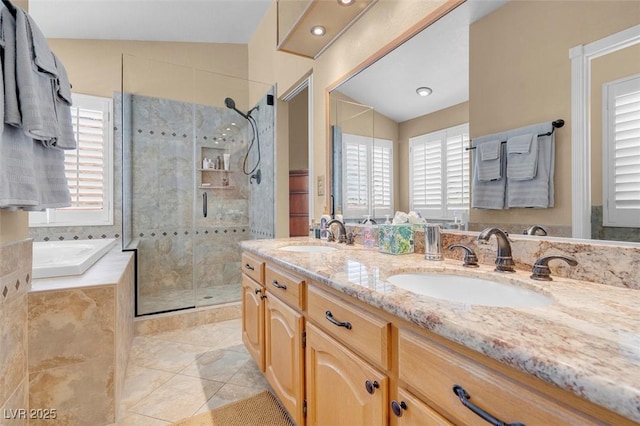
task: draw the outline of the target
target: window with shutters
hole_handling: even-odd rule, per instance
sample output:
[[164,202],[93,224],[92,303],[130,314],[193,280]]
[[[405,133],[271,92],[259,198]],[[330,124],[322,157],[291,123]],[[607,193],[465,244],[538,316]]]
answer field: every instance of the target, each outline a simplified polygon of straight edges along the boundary
[[453,220],[456,211],[460,213],[469,209],[469,154],[465,149],[469,144],[468,123],[440,131],[413,137],[409,139],[410,154],[410,209],[419,213],[427,219]]
[[640,227],[640,74],[627,78],[603,84],[603,225],[614,227]]
[[343,170],[343,214],[344,218],[361,220],[366,214],[378,218],[393,214],[393,141],[351,134],[342,134]]
[[112,99],[85,95],[73,94],[73,105],[71,109],[73,127],[78,147],[73,150],[65,150],[65,170],[71,196],[71,207],[50,209],[45,212],[30,212],[29,217],[30,226],[62,226],[89,225],[96,226],[113,224],[113,167],[112,163],[113,147]]

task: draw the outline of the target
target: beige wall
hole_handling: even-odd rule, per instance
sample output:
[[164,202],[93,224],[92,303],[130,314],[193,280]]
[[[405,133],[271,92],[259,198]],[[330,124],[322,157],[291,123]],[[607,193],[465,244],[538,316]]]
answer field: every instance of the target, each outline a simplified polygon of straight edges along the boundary
[[309,165],[308,152],[309,135],[308,122],[308,88],[306,88],[296,95],[289,103],[288,112],[289,110],[289,170],[303,170],[308,169]]
[[[324,176],[328,186],[327,173],[327,161],[328,125],[326,88],[339,80],[343,79],[355,68],[445,3],[445,1],[416,1],[380,0],[315,61],[293,55],[275,51],[276,39],[276,11],[274,2],[249,44],[249,78],[253,80],[276,82],[278,97],[289,91],[312,70],[313,74],[313,141],[314,175],[309,178],[315,182],[317,176]],[[323,210],[328,209],[326,197],[318,196],[315,201],[315,218],[319,218]],[[278,173],[278,186],[289,177]]]
[[602,115],[602,84],[640,73],[640,44],[635,45],[593,60],[591,66],[592,73],[591,78],[592,82],[591,87],[591,154],[592,162],[591,167],[592,179],[591,194],[593,206],[602,206],[602,173],[602,143],[603,139],[602,128],[603,124]]
[[125,90],[141,94],[222,107],[225,96],[232,96],[238,103],[238,108],[244,108],[249,105],[247,81],[248,73],[248,45],[234,44],[122,41],[116,40],[87,40],[49,39],[49,46],[59,56],[66,68],[75,93],[82,93],[100,96],[111,97],[114,91],[121,91],[121,59],[124,53],[124,62]]
[[469,106],[468,101],[442,110],[400,123],[399,128],[399,143],[396,158],[397,163],[395,167],[398,173],[396,173],[398,185],[399,204],[396,204],[398,210],[407,212],[410,210],[409,205],[409,167],[400,165],[409,165],[409,138],[416,136],[433,132],[469,122]]
[[470,216],[471,222],[502,223],[535,223],[555,225],[571,225],[571,209],[571,68],[568,54],[570,47],[591,42],[639,23],[640,19],[640,2],[614,1],[513,1],[472,25],[470,31],[470,91],[469,114],[471,138],[487,134],[560,118],[565,119],[565,126],[556,133],[555,208],[541,210],[519,209],[500,211],[471,210]]

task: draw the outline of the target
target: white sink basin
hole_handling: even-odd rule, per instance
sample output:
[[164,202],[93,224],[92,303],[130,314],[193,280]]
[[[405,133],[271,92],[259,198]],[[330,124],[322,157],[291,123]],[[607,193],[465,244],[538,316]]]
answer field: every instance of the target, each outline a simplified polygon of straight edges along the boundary
[[294,252],[328,252],[337,250],[333,247],[318,245],[291,245],[289,246],[280,247],[279,250],[289,251]]
[[463,276],[425,273],[407,273],[390,276],[387,280],[397,287],[419,294],[438,299],[470,305],[477,305],[499,307],[529,307],[544,306],[554,303],[553,299],[540,293],[519,287],[488,280]]

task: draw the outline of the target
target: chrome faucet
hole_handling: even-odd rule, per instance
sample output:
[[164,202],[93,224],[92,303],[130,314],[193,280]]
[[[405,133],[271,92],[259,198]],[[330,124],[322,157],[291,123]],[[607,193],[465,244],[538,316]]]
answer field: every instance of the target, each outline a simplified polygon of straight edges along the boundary
[[[543,226],[539,225],[532,225],[524,230],[523,233],[525,235],[539,235],[544,236],[549,235],[547,231]],[[537,232],[540,231],[540,233]]]
[[338,240],[339,243],[343,243],[347,241],[347,239],[346,234],[347,234],[345,226],[340,220],[335,219],[331,219],[331,220],[327,222],[326,227],[330,228],[331,225],[335,223],[339,225],[339,229]]
[[483,241],[488,242],[491,236],[495,235],[497,240],[498,246],[495,271],[500,272],[515,272],[510,243],[507,234],[502,230],[496,227],[484,229],[478,236],[478,241]]

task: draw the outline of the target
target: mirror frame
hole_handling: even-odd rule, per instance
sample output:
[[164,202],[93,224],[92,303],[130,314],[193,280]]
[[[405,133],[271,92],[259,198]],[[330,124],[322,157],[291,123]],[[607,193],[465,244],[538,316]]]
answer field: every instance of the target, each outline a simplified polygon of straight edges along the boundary
[[325,88],[325,150],[326,166],[325,175],[330,182],[327,182],[325,204],[327,206],[332,206],[333,187],[332,178],[332,174],[333,156],[331,151],[332,143],[332,139],[330,107],[331,103],[330,94],[333,90],[371,65],[443,17],[460,5],[466,2],[466,0],[446,0],[438,7],[378,50],[351,70],[343,75]]

